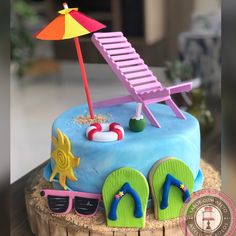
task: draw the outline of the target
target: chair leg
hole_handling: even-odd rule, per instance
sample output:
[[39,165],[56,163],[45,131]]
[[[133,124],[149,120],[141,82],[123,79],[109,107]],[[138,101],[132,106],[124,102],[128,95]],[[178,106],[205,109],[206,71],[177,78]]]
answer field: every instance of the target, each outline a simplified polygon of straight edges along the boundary
[[150,110],[146,104],[143,104],[143,111],[146,116],[152,125],[157,127],[160,128],[162,127],[160,125]]
[[124,96],[120,97],[107,100],[98,102],[96,102],[93,104],[94,108],[98,108],[112,106],[118,105],[131,102],[134,101],[134,100],[131,95],[127,95],[129,96]]
[[186,120],[186,118],[182,112],[171,98],[165,101],[165,102],[172,110],[176,115],[178,118]]

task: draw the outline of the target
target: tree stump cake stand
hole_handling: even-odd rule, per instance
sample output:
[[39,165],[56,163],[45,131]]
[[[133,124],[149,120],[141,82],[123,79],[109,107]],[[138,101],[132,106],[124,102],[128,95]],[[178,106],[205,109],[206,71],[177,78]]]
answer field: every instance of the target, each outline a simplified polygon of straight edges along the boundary
[[[149,209],[147,212],[145,228],[141,229],[121,228],[110,228],[106,226],[105,212],[99,212],[93,217],[81,217],[76,215],[73,211],[64,216],[58,216],[50,212],[47,207],[46,199],[40,196],[40,191],[44,188],[52,188],[51,184],[45,181],[42,176],[42,169],[36,169],[32,176],[27,183],[25,190],[25,198],[28,217],[31,229],[34,235],[39,236],[147,236],[176,235],[174,236],[184,235],[179,225],[179,219],[175,219],[166,221],[158,221],[154,219],[153,209]],[[221,184],[219,173],[213,169],[210,165],[203,161],[201,161],[201,166],[205,179],[203,188],[212,188],[220,190]]]

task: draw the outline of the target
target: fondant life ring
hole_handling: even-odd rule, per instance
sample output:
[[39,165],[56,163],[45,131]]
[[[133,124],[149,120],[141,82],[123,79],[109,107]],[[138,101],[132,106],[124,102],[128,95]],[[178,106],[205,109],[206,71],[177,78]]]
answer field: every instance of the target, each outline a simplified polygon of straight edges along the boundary
[[107,142],[119,140],[123,139],[124,135],[124,130],[120,124],[113,122],[115,123],[104,123],[102,124],[98,123],[94,123],[89,126],[86,132],[86,136],[90,141],[103,142]]

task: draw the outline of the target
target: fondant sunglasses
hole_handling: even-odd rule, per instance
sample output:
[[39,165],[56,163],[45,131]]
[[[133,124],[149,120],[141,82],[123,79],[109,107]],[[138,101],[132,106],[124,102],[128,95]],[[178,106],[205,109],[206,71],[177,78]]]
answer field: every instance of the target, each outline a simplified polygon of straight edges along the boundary
[[88,193],[71,191],[57,190],[45,189],[40,192],[41,197],[46,197],[49,209],[54,213],[59,214],[65,214],[69,213],[73,207],[76,213],[76,214],[84,216],[94,216],[98,210],[99,204],[101,200],[101,194]]

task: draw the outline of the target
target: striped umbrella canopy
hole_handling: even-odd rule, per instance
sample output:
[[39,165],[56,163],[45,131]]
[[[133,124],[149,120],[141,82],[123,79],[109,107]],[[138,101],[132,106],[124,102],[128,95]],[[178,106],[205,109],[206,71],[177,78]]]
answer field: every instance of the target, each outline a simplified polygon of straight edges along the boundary
[[73,38],[88,34],[99,30],[106,27],[106,26],[95,20],[85,15],[79,11],[78,12],[78,8],[68,8],[68,7],[66,3],[63,4],[63,5],[65,9],[62,10],[57,13],[61,14],[58,16],[53,20],[45,27],[34,36],[38,39],[45,40],[60,40]]
[[78,12],[78,8],[68,8],[67,2],[63,4],[64,9],[59,11],[59,15],[46,26],[41,30],[35,34],[36,39],[47,40],[60,40],[69,39],[73,38],[75,44],[79,62],[80,64],[82,77],[84,85],[88,105],[91,118],[94,119],[94,116],[89,88],[88,85],[87,77],[84,65],[83,58],[78,37],[84,35],[94,32],[106,27],[106,26],[99,22],[95,20],[88,17],[79,11]]

